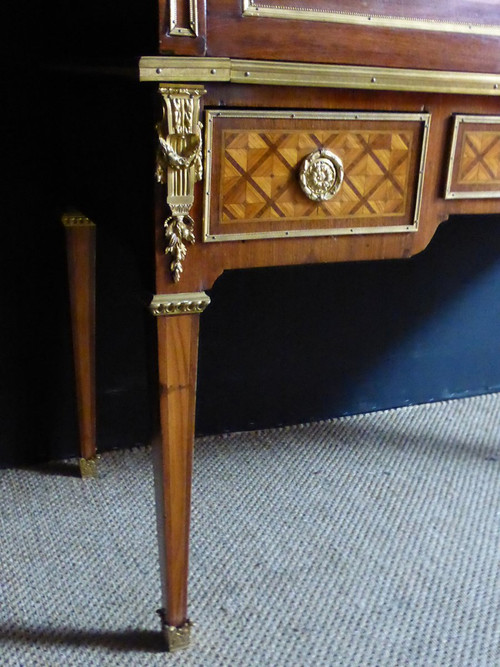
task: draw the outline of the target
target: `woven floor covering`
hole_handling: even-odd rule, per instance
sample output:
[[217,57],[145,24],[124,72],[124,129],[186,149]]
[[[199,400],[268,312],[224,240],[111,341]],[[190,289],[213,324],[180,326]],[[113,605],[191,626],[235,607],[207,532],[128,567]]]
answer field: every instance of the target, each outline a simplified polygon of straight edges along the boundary
[[82,481],[75,476],[74,461],[37,468],[1,470],[0,581],[0,666],[143,665],[225,666],[494,667],[500,665],[500,393],[479,397],[399,409],[296,427],[198,439],[196,444],[191,551],[190,613],[195,625],[191,649],[171,655],[162,651],[156,609],[161,606],[150,450],[119,451],[102,456],[99,480]]

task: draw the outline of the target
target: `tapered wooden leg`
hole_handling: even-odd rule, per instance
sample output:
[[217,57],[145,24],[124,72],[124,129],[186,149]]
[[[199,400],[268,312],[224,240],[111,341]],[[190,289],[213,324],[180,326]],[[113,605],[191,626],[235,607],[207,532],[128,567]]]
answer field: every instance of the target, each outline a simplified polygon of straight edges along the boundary
[[96,432],[95,363],[95,225],[86,217],[80,214],[67,214],[62,217],[66,232],[66,238],[72,330],[77,403],[80,441],[80,469],[82,477],[95,477],[97,473]]
[[[187,611],[187,594],[191,486],[195,409],[199,321],[195,300],[182,298],[174,302],[152,303],[152,310],[158,316],[158,353],[160,396],[160,420],[161,432],[154,444],[155,479],[163,603],[161,614],[165,641],[170,651],[188,646],[190,626]],[[190,311],[194,308],[194,314],[173,314],[177,309]],[[180,295],[188,298],[194,295]],[[209,298],[203,295],[207,304]]]

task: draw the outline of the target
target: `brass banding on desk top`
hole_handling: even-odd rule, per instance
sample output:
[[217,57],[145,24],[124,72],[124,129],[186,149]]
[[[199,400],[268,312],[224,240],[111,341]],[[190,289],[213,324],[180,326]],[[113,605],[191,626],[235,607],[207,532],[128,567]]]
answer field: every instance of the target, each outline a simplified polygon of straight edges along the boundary
[[482,24],[470,21],[457,21],[433,18],[420,18],[389,15],[373,12],[339,11],[335,9],[320,10],[307,7],[293,6],[292,0],[288,0],[288,4],[274,4],[257,0],[243,0],[243,16],[252,17],[271,18],[357,25],[375,27],[384,27],[397,29],[421,30],[442,32],[500,36],[500,25]]
[[[209,242],[273,238],[327,236],[354,234],[373,234],[418,231],[430,116],[426,114],[396,113],[223,110],[208,110],[206,114],[206,172],[203,240]],[[303,159],[319,148],[331,151],[344,162],[344,183],[335,198],[324,201],[313,201],[301,191],[298,180],[298,170]]]
[[244,60],[225,58],[186,57],[164,56],[145,56],[140,59],[139,70],[141,81],[199,82],[200,83],[217,82],[285,86],[294,86],[425,92],[477,95],[500,95],[500,74],[494,74],[463,72],[455,72],[378,67],[363,67],[321,64]]
[[445,199],[469,199],[500,198],[500,116],[472,115],[466,115],[456,114],[454,118],[452,141],[445,194]]

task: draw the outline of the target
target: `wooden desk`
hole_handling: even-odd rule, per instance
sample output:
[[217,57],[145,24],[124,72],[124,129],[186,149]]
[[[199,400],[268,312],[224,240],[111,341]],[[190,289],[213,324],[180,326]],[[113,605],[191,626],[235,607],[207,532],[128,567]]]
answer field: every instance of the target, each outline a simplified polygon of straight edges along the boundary
[[427,0],[418,0],[403,10],[396,0],[365,1],[359,11],[347,0],[289,0],[286,7],[274,0],[160,0],[160,55],[141,58],[141,80],[158,83],[163,115],[157,126],[159,137],[156,214],[157,293],[150,308],[157,317],[160,388],[159,434],[155,446],[157,508],[164,597],[162,619],[166,643],[171,650],[188,644],[190,626],[187,614],[188,543],[199,315],[210,302],[205,292],[225,269],[409,257],[426,247],[440,222],[455,213],[497,213],[500,209],[500,7],[496,4],[465,0],[436,6]]

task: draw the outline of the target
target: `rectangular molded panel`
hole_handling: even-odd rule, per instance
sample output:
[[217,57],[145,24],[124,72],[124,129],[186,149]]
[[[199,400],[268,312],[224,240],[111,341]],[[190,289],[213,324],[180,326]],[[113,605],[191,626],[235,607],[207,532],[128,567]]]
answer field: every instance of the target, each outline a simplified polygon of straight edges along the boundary
[[[204,241],[215,241],[351,234],[374,234],[417,231],[418,225],[430,115],[426,114],[332,112],[297,112],[240,110],[206,111],[206,143],[205,147],[206,179],[204,222]],[[300,185],[300,171],[307,157],[321,150],[326,150],[334,156],[343,167],[343,180],[338,191],[327,201],[315,201]]]
[[460,198],[464,199],[483,198],[500,198],[500,116],[477,116],[455,115],[445,196],[448,199]]
[[298,20],[315,21],[415,30],[421,30],[471,34],[500,35],[500,16],[495,2],[481,2],[477,0],[456,0],[452,3],[438,3],[427,0],[414,0],[410,3],[403,3],[399,0],[364,0],[363,2],[350,0],[337,0],[333,3],[329,0],[287,0],[286,5],[280,0],[243,0],[243,16],[250,16]]

